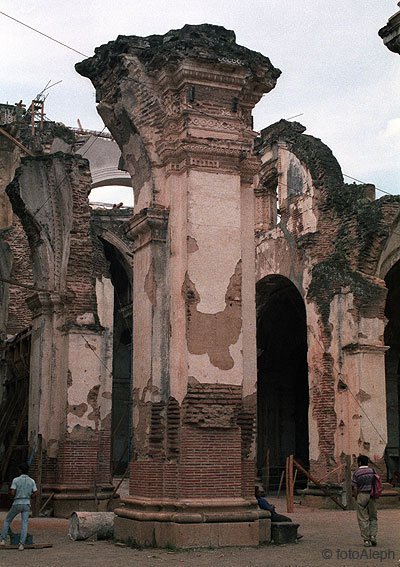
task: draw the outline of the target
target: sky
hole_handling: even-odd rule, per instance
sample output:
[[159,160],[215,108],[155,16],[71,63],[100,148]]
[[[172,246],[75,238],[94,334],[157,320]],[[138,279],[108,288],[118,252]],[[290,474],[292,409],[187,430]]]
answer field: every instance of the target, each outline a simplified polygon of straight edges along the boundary
[[[117,0],[113,2],[102,0],[1,0],[0,10],[89,56],[93,56],[95,47],[115,39],[119,35],[140,35],[162,34],[187,24],[213,23],[235,31],[237,43],[266,55],[283,72],[275,88],[258,103],[254,112],[254,128],[259,130],[281,119],[295,116],[307,129],[306,133],[319,138],[330,147],[341,165],[343,173],[393,194],[400,194],[400,56],[387,50],[377,32],[399,8],[395,0],[201,0]],[[53,42],[0,14],[1,67],[0,102],[16,103],[21,99],[28,104],[49,83],[62,82],[48,90],[45,108],[48,118],[76,128],[78,118],[84,128],[101,131],[104,126],[96,111],[94,89],[89,80],[77,74],[73,65],[86,57]],[[108,189],[104,194],[93,192],[92,200],[129,203],[131,199],[130,189],[124,189],[121,199]],[[377,190],[377,197],[384,195]]]

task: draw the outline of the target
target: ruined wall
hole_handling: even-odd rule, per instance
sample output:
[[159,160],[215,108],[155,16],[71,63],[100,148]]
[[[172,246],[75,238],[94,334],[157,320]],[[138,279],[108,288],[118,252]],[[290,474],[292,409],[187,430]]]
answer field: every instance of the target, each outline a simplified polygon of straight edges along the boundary
[[96,478],[99,483],[109,483],[111,408],[111,376],[113,312],[112,289],[102,245],[91,232],[88,199],[91,181],[86,160],[61,152],[50,155],[44,155],[24,159],[7,191],[15,212],[20,219],[28,240],[35,287],[42,289],[28,299],[33,321],[31,358],[29,432],[31,444],[41,433],[49,471],[48,481],[56,481],[61,484],[84,485]]
[[[339,165],[328,148],[319,140],[303,134],[304,129],[300,124],[282,121],[263,130],[259,146],[263,164],[256,196],[259,205],[256,210],[257,280],[271,273],[284,275],[296,285],[306,304],[308,332],[310,466],[317,475],[337,466],[343,454],[355,455],[363,451],[376,461],[382,458],[386,443],[385,385],[383,332],[386,287],[377,270],[378,261],[388,239],[391,226],[400,211],[400,198],[386,196],[374,202],[374,186],[344,184]],[[278,197],[279,219],[270,202]]]

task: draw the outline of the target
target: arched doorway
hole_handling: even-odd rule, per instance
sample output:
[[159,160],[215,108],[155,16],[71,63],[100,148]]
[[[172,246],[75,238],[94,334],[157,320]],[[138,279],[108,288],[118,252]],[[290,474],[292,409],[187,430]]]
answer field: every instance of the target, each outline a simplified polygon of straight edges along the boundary
[[112,451],[113,473],[118,475],[124,472],[128,464],[132,448],[131,443],[132,436],[131,415],[132,405],[131,390],[132,330],[132,271],[120,251],[107,241],[102,239],[106,258],[109,262],[109,268],[114,289],[114,314],[113,337],[113,360],[112,415]]
[[306,313],[303,299],[294,284],[287,278],[277,275],[269,275],[258,282],[256,288],[257,314],[257,345],[258,367],[257,394],[257,465],[258,473],[264,480],[266,473],[266,457],[268,449],[270,456],[270,485],[272,489],[278,486],[281,472],[285,466],[285,458],[291,454],[308,467],[308,407],[309,403],[308,384]]
[[400,418],[399,414],[400,406],[400,260],[389,271],[385,278],[386,285],[388,289],[388,293],[386,302],[385,315],[388,320],[384,333],[385,345],[389,347],[385,359],[386,389],[387,411],[387,425],[388,441],[386,451],[386,459],[389,477],[399,483],[400,479]]

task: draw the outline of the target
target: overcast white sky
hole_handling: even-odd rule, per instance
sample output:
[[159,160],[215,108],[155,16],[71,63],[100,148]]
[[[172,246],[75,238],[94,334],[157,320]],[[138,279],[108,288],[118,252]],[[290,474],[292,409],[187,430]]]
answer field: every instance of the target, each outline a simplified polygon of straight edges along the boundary
[[[238,43],[264,54],[283,72],[275,89],[261,100],[255,111],[255,129],[259,130],[280,119],[303,113],[297,120],[306,126],[308,133],[321,139],[330,147],[342,166],[343,172],[394,194],[400,193],[400,57],[386,49],[377,32],[398,9],[396,0],[178,0],[174,1],[160,0],[19,0],[2,0],[0,10],[71,46],[89,56],[93,55],[94,48],[121,35],[140,35],[161,34],[186,24],[214,23],[235,30]],[[63,81],[51,89],[45,105],[48,118],[76,127],[78,117],[84,128],[100,130],[104,127],[96,111],[94,90],[89,80],[79,76],[74,69],[74,64],[85,58],[0,15],[1,69],[0,102],[14,103],[20,100],[29,103],[49,82]]]

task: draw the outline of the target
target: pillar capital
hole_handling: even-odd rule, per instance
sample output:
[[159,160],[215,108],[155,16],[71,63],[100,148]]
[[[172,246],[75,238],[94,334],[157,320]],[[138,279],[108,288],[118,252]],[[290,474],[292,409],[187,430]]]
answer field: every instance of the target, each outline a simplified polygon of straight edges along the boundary
[[[126,167],[133,178],[136,206],[142,208],[150,205],[155,195],[159,202],[166,204],[157,194],[164,175],[190,167],[197,167],[237,169],[241,153],[251,151],[255,134],[252,127],[252,109],[262,96],[273,88],[280,74],[267,57],[236,44],[234,33],[219,26],[205,24],[200,26],[186,25],[180,30],[172,30],[163,36],[156,35],[143,38],[135,36],[121,36],[115,41],[96,49],[95,56],[78,64],[76,68],[79,73],[90,78],[97,90],[99,101],[98,110],[121,148]],[[161,167],[167,169],[163,175],[154,170]]]
[[51,313],[55,311],[59,311],[63,309],[64,302],[58,293],[54,292],[36,292],[28,298],[27,298],[26,302],[29,308],[32,312],[32,315],[34,318],[44,313]]
[[126,234],[134,243],[133,248],[135,252],[139,249],[155,241],[165,243],[166,240],[169,212],[168,210],[162,207],[150,207],[144,209],[132,217],[127,226],[126,230]]

